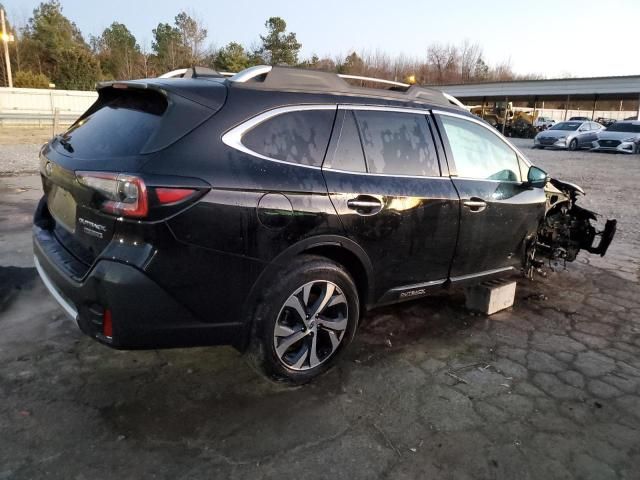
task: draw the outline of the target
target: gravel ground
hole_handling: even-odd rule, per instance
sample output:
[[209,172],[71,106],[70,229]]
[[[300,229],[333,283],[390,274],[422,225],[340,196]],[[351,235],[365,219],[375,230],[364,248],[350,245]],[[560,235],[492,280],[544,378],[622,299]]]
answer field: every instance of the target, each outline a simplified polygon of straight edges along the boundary
[[329,373],[303,388],[284,389],[258,378],[231,348],[207,348],[138,352],[113,351],[83,336],[47,293],[33,268],[30,245],[30,217],[41,190],[36,174],[0,178],[0,479],[178,478],[271,479],[297,478],[318,479],[552,479],[637,480],[640,469],[640,269],[638,189],[640,182],[640,157],[572,152],[535,151],[523,149],[532,160],[556,176],[583,184],[588,194],[580,203],[619,219],[619,233],[605,258],[582,255],[566,269],[519,283],[515,307],[489,317],[473,315],[464,310],[464,297],[456,291],[369,312],[345,360]]
[[[52,135],[52,128],[32,128],[4,127],[0,129],[0,176],[14,175],[22,173],[30,173],[37,172],[38,166],[38,153],[42,145],[48,141]],[[67,127],[61,126],[61,130]]]
[[0,145],[0,175],[12,175],[37,172],[38,168],[38,152],[43,144],[14,144],[10,145]]

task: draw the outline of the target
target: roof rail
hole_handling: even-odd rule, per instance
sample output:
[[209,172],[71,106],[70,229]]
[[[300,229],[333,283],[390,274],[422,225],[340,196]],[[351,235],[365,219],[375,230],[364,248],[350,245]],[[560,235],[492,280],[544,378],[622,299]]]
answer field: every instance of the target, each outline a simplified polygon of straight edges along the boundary
[[[230,72],[219,72],[201,67],[193,67],[193,73],[188,69],[181,69],[172,71],[160,76],[160,78],[187,77],[222,77],[229,77],[228,81],[240,84],[250,83],[258,88],[273,89],[286,89],[303,90],[385,96],[401,99],[418,99],[441,105],[449,106],[453,105],[468,110],[461,102],[454,97],[437,89],[372,77],[344,74],[337,74],[316,70],[264,65],[257,65],[236,73]],[[392,85],[391,89],[378,90],[364,87],[355,87],[344,80],[359,80],[364,82],[379,83],[385,85]]]
[[188,68],[177,69],[166,73],[159,76],[158,78],[205,78],[218,78],[226,76],[233,75],[226,72],[219,72],[215,70],[206,67],[196,66]]
[[392,85],[396,86],[409,88],[412,85],[404,83],[371,77],[353,75],[341,74],[337,74],[339,77],[347,79],[359,80]]
[[249,81],[257,77],[267,74],[272,70],[273,66],[263,65],[256,66],[250,67],[239,72],[230,77],[229,80],[235,82],[244,83]]

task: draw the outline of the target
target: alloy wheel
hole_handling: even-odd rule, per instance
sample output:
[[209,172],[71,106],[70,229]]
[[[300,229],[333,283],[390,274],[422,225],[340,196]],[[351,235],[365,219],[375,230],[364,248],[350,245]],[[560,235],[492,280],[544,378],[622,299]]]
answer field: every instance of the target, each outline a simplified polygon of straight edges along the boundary
[[274,347],[279,360],[287,367],[294,370],[302,371],[312,369],[325,362],[336,352],[344,337],[348,324],[348,306],[346,297],[338,286],[330,281],[320,280],[307,283],[296,290],[290,295],[280,310],[276,322],[274,332]]

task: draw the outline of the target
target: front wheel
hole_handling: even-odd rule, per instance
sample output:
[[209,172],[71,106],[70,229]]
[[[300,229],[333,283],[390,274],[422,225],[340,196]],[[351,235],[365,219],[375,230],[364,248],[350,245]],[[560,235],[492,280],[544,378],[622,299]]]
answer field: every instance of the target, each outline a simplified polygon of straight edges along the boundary
[[569,144],[568,148],[570,151],[574,151],[577,150],[578,146],[578,142],[577,139],[573,138]]
[[253,334],[247,354],[250,364],[269,379],[295,385],[303,384],[326,371],[337,361],[354,337],[359,317],[359,301],[357,289],[351,277],[342,266],[326,258],[313,255],[303,255],[298,258],[276,278],[265,291],[255,310]]

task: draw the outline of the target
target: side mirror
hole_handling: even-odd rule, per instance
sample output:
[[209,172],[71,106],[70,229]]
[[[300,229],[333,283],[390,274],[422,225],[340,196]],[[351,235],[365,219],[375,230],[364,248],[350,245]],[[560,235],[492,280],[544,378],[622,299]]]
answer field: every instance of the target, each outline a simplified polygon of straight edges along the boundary
[[526,184],[531,187],[536,188],[543,188],[546,184],[550,177],[545,171],[535,166],[531,166],[528,171]]

